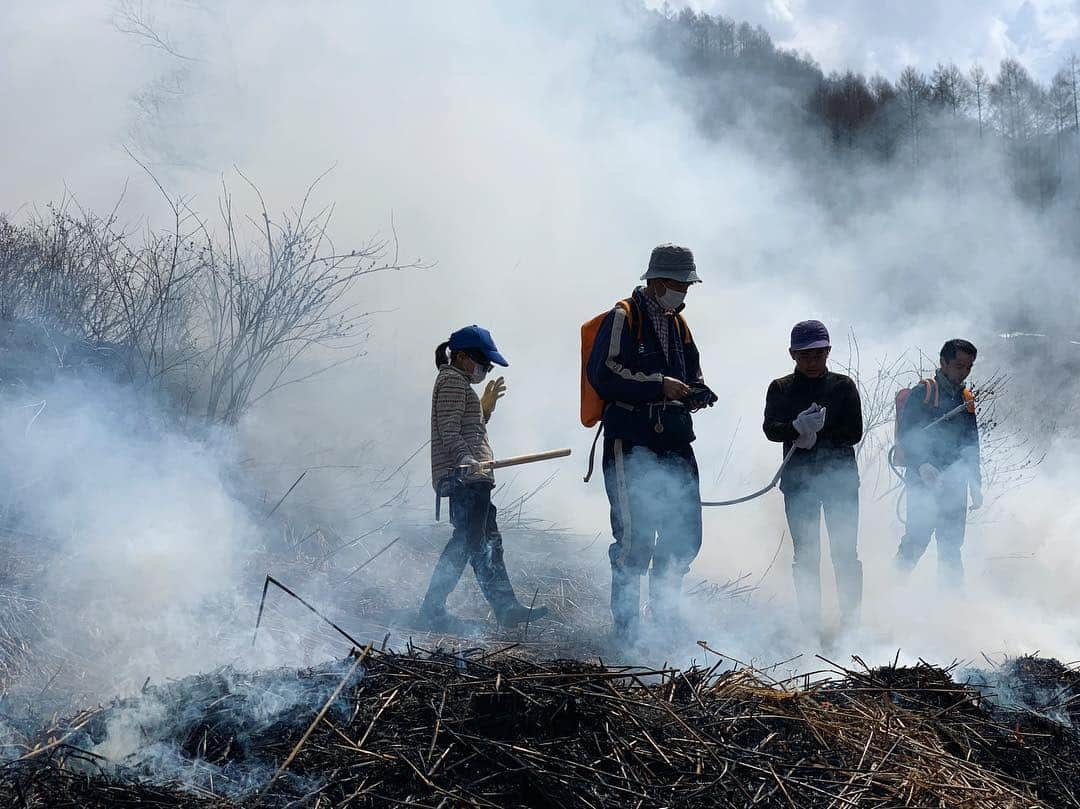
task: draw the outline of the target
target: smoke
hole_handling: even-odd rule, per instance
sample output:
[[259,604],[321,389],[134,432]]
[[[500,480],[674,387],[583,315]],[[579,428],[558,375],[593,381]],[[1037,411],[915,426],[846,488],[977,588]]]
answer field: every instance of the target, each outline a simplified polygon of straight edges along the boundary
[[77,674],[84,679],[78,686],[95,693],[136,689],[148,677],[176,676],[220,661],[222,617],[237,610],[237,586],[246,556],[259,536],[246,510],[233,495],[227,475],[236,448],[225,435],[198,442],[175,432],[157,414],[159,405],[102,379],[58,380],[34,391],[41,399],[27,408],[17,394],[3,397],[0,434],[11,462],[4,467],[5,517],[33,542],[23,540],[15,548],[42,569],[31,596],[52,606],[56,619],[51,638],[60,659],[84,662],[85,672],[64,672],[64,681]]
[[[348,721],[350,711],[342,699],[327,702],[350,669],[347,664],[332,662],[302,673],[276,669],[259,674],[244,674],[227,667],[206,675],[186,678],[112,704],[78,735],[76,742],[126,773],[218,792],[234,798],[244,798],[265,787],[277,769],[276,751],[264,748],[309,721],[312,705],[328,705],[328,718],[334,722]],[[309,793],[319,785],[289,774],[294,786]],[[344,683],[352,689],[364,676],[362,668]]]
[[[785,131],[762,131],[752,118],[712,139],[700,133],[682,80],[639,47],[644,13],[632,4],[325,4],[235,3],[148,3],[155,26],[178,56],[115,27],[115,7],[71,4],[63,15],[20,2],[0,13],[6,82],[0,92],[21,127],[2,136],[14,172],[0,196],[0,211],[44,201],[67,184],[91,209],[111,205],[127,182],[124,215],[153,221],[166,214],[151,183],[121,150],[129,145],[166,187],[212,212],[222,179],[234,184],[241,168],[276,211],[296,203],[314,176],[333,165],[315,197],[336,206],[332,231],[341,246],[381,233],[408,254],[437,259],[434,268],[370,278],[359,289],[356,306],[373,314],[365,358],[266,401],[230,436],[206,446],[159,431],[130,431],[111,393],[63,410],[50,401],[53,437],[30,430],[26,452],[60,494],[40,504],[34,520],[65,536],[57,594],[83,603],[97,622],[119,605],[139,629],[111,629],[127,655],[166,655],[162,673],[202,667],[199,650],[173,643],[187,631],[168,626],[179,610],[191,613],[254,582],[236,562],[236,551],[258,543],[260,530],[228,491],[227,459],[255,457],[268,468],[267,491],[280,492],[308,466],[357,465],[392,471],[427,439],[433,347],[459,326],[476,322],[488,327],[509,359],[508,392],[489,427],[498,456],[571,445],[576,454],[530,504],[537,514],[586,535],[607,531],[608,506],[599,481],[585,488],[578,479],[591,436],[577,423],[579,325],[631,292],[654,244],[671,240],[692,247],[705,283],[691,291],[686,314],[700,348],[705,376],[721,401],[695,421],[704,498],[729,498],[764,485],[780,462],[780,448],[763,440],[759,426],[767,382],[790,371],[786,336],[792,322],[819,316],[835,334],[834,368],[850,353],[868,379],[881,357],[906,355],[905,370],[950,337],[967,336],[981,347],[975,380],[998,368],[1017,371],[1011,392],[1056,383],[1058,370],[1042,356],[1017,368],[996,334],[1019,328],[1058,334],[1070,324],[1076,260],[1055,211],[1036,213],[1012,199],[989,151],[960,179],[937,167],[849,165],[829,160],[800,120]],[[1057,438],[1034,483],[1001,497],[968,534],[969,590],[959,601],[944,600],[934,587],[930,557],[907,587],[896,584],[889,565],[900,531],[878,460],[865,456],[860,550],[866,571],[866,632],[850,638],[845,651],[947,658],[1031,650],[1075,657],[1077,626],[1069,605],[1077,568],[1069,548],[1077,470],[1072,443]],[[810,649],[791,618],[790,550],[779,493],[743,506],[705,512],[704,545],[690,576],[729,579],[748,573],[761,587],[751,606],[733,606],[726,620],[696,627],[698,635],[741,659],[768,660]],[[296,497],[343,515],[357,515],[356,494],[325,470],[306,477]],[[1031,432],[1069,410],[1067,399],[1017,413],[1016,429]],[[423,451],[405,466],[414,508],[430,508]],[[512,478],[515,489],[531,490],[553,471],[537,466]],[[12,86],[13,63],[50,92]],[[15,420],[4,429],[13,440],[26,423]],[[429,571],[414,571],[420,590]]]

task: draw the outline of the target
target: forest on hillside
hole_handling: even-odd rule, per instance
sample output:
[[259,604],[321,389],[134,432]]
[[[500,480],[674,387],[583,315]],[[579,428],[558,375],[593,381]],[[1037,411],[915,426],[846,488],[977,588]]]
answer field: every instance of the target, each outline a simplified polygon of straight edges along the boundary
[[890,164],[914,173],[925,167],[961,179],[992,164],[1021,199],[1040,207],[1064,201],[1080,205],[1080,57],[1070,55],[1048,83],[1038,80],[1018,59],[1006,58],[997,66],[973,65],[964,69],[951,61],[942,61],[928,74],[908,65],[898,76],[864,75],[853,70],[824,73],[811,56],[776,46],[766,30],[721,15],[667,8],[652,12],[645,36],[651,52],[692,86],[691,102],[700,125],[711,135],[721,136],[732,127],[744,125],[769,130],[798,147],[820,145],[840,160],[859,158]]

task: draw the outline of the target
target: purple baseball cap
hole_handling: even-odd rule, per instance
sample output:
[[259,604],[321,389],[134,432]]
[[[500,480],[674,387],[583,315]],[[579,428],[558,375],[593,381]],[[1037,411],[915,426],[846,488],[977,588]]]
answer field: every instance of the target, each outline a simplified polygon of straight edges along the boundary
[[796,324],[791,331],[790,349],[794,351],[808,350],[831,347],[829,332],[822,322],[815,320],[808,320]]

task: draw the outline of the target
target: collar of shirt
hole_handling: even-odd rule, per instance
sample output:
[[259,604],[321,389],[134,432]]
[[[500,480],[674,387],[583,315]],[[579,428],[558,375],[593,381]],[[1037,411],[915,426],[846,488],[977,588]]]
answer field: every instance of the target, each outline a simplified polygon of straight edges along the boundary
[[649,311],[650,315],[669,315],[673,314],[673,311],[664,309],[657,299],[650,294],[643,287],[643,296],[646,306]]
[[951,380],[949,380],[942,370],[938,369],[935,375],[940,390],[946,397],[954,399],[959,397],[963,389],[963,386],[954,384]]
[[646,312],[650,319],[660,342],[662,352],[666,358],[671,359],[671,334],[673,326],[673,312],[666,310],[650,295],[646,292],[643,296],[645,301]]

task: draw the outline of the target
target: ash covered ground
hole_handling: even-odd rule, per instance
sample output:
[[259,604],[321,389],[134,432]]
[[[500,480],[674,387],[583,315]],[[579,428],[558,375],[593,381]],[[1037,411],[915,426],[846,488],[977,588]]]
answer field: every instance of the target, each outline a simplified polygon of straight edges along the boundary
[[[856,658],[843,666],[824,658],[742,662],[699,639],[650,632],[636,649],[617,648],[607,636],[604,542],[526,526],[506,531],[515,582],[553,607],[555,618],[511,631],[498,630],[474,584],[460,586],[451,607],[472,622],[470,636],[431,635],[416,626],[414,589],[399,572],[433,565],[443,528],[399,529],[352,545],[326,531],[309,532],[287,560],[274,550],[274,576],[321,612],[322,618],[272,583],[258,636],[252,644],[256,601],[235,605],[216,638],[236,652],[232,662],[189,676],[151,679],[107,700],[92,674],[110,656],[107,648],[76,658],[49,641],[51,615],[45,604],[12,600],[15,577],[35,575],[33,561],[10,554],[4,594],[12,606],[3,628],[4,665],[2,797],[5,805],[22,807],[451,806],[859,806],[1054,807],[1070,805],[1080,784],[1080,673],[1053,660],[1030,656],[943,669],[924,663],[871,667]],[[738,581],[692,585],[687,606],[722,627],[756,606],[754,585]],[[288,648],[309,662],[285,668],[252,666]],[[252,575],[271,559],[252,558]]]

